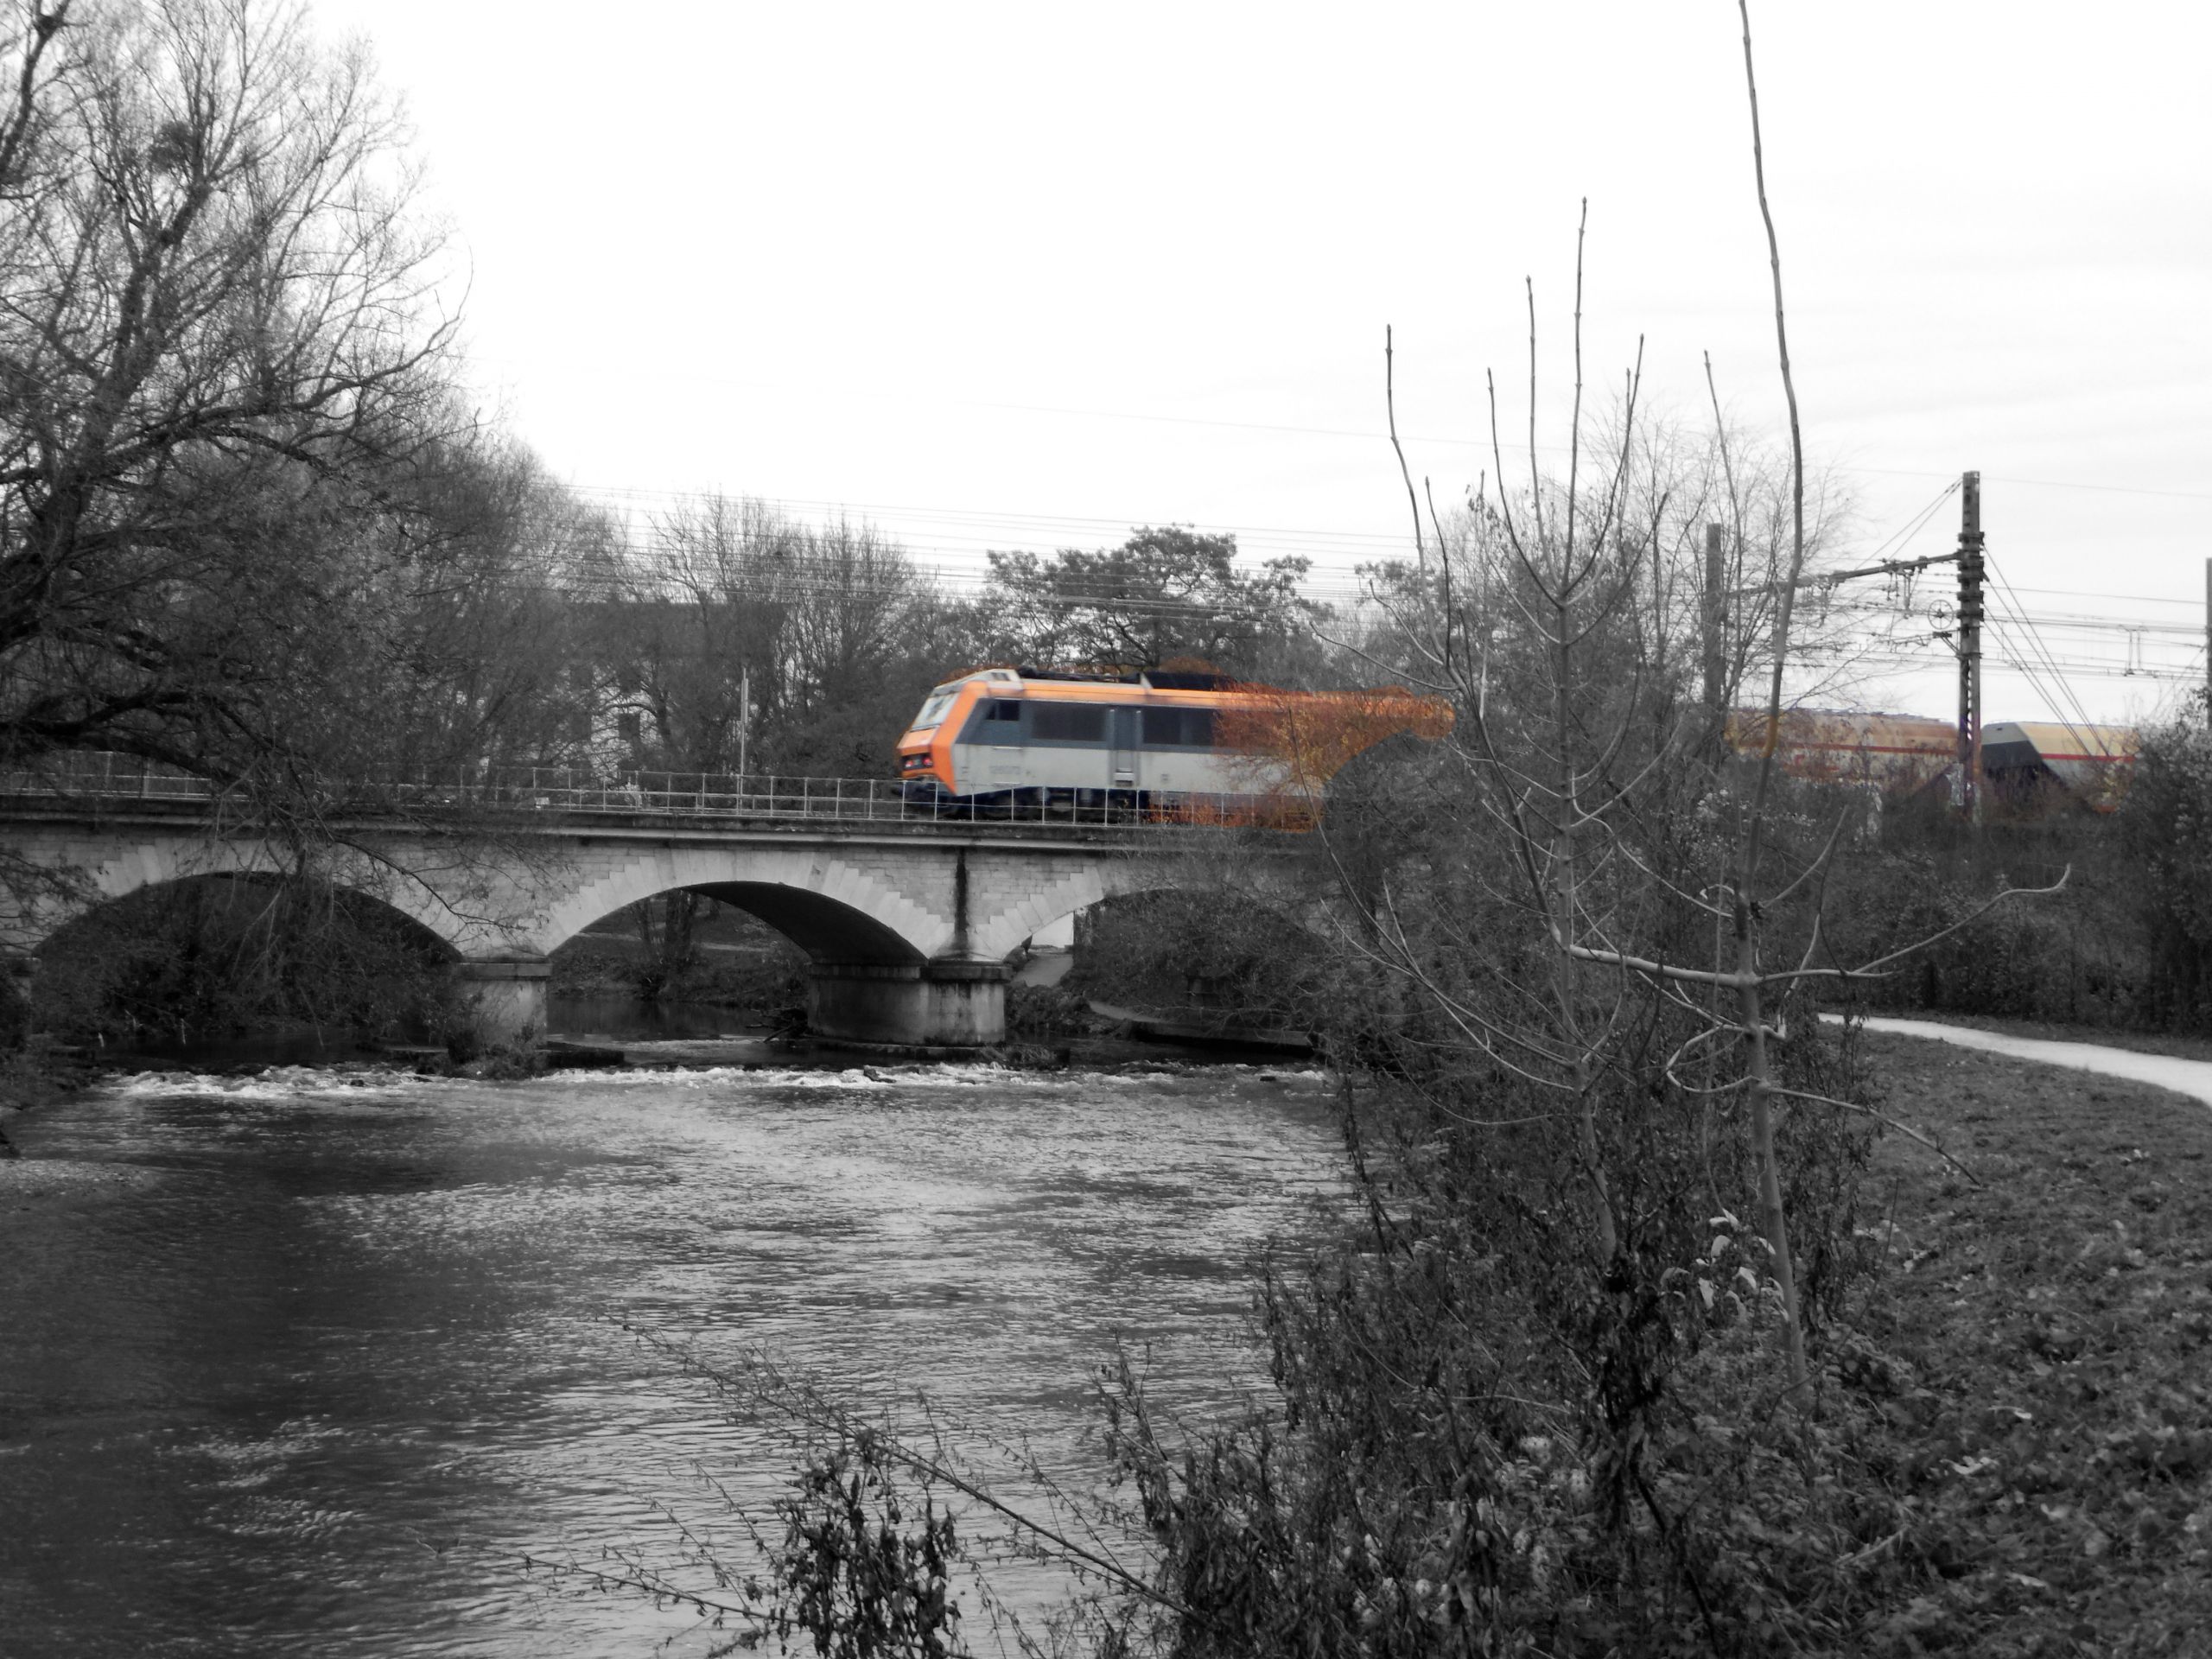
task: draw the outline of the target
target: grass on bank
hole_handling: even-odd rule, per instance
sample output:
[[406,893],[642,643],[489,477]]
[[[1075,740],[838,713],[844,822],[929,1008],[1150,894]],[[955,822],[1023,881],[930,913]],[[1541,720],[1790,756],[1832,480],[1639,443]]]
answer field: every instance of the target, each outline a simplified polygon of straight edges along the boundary
[[1904,1037],[1866,1036],[1888,1113],[1935,1139],[1980,1178],[1979,1187],[1904,1135],[1885,1136],[1868,1174],[1868,1210],[1879,1214],[1889,1267],[1856,1310],[1866,1459],[1912,1515],[1910,1545],[1929,1567],[1922,1592],[1894,1610],[1885,1633],[1898,1653],[2165,1655],[2203,1651],[2212,1629],[2212,1111],[2168,1091]]

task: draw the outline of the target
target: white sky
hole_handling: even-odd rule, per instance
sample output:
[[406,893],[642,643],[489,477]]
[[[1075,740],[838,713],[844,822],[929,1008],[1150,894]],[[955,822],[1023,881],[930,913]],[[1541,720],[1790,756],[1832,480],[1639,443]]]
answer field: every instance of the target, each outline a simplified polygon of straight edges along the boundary
[[[560,476],[649,512],[674,493],[716,489],[866,512],[931,563],[971,569],[986,546],[1110,545],[1142,522],[1236,530],[1249,553],[1306,552],[1324,594],[1349,589],[1351,565],[1402,548],[1407,508],[1382,432],[1382,332],[1396,328],[1400,426],[1442,500],[1489,466],[1482,372],[1498,370],[1508,431],[1526,430],[1525,275],[1535,278],[1548,381],[1564,391],[1577,203],[1591,201],[1584,355],[1592,385],[1611,388],[1645,335],[1647,394],[1691,421],[1705,409],[1704,352],[1736,416],[1780,430],[1768,275],[1751,182],[1737,13],[1723,0],[1385,6],[680,3],[639,7],[316,0],[321,28],[372,38],[387,84],[408,98],[430,188],[468,265],[467,337],[486,392]],[[1991,557],[2033,615],[2148,621],[2144,662],[2200,675],[2212,481],[2212,15],[2203,6],[1765,1],[1753,10],[1769,162],[1808,444],[1859,496],[1858,543],[1872,552],[1966,467],[1980,469]],[[2180,683],[2126,675],[2126,634],[2044,628],[2057,658],[2115,670],[2070,677],[2090,718],[2147,715]],[[1948,716],[1954,673],[1942,647],[1869,690],[1880,705]],[[2052,714],[2037,688],[1993,664],[1986,702],[1993,720]],[[1950,502],[1906,551],[1942,551],[1957,531]]]

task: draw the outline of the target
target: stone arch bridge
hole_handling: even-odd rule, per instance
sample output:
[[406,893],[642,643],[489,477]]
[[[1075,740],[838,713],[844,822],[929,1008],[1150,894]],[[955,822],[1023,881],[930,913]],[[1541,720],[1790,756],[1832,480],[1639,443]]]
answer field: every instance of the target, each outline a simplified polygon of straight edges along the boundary
[[[829,1037],[901,1045],[980,1046],[1003,1039],[1010,957],[1037,933],[1103,899],[1162,887],[1219,885],[1221,830],[1164,824],[948,823],[808,809],[793,814],[711,814],[603,804],[594,808],[509,812],[467,824],[373,815],[335,823],[318,866],[331,879],[397,908],[451,948],[457,976],[474,987],[479,1025],[486,1037],[510,1040],[543,1030],[550,953],[594,922],[637,900],[683,888],[747,910],[793,940],[810,958],[810,1027]],[[0,919],[0,954],[30,960],[54,930],[92,906],[152,885],[201,876],[272,874],[284,866],[279,849],[260,832],[225,829],[205,801],[0,795],[0,846],[55,883]],[[1260,836],[1257,857],[1238,860],[1243,880],[1278,861],[1294,837]]]

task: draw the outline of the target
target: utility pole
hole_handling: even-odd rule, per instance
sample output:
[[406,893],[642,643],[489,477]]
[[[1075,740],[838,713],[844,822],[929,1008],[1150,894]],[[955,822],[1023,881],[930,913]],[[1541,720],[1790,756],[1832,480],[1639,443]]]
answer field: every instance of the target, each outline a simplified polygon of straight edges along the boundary
[[[1960,577],[1957,626],[1954,646],[1960,664],[1957,760],[1961,777],[1960,804],[1974,825],[1980,826],[1983,814],[1981,645],[1986,569],[1980,510],[1980,474],[1971,470],[1961,476],[1962,523],[1955,550],[1910,559],[1890,560],[1856,569],[1797,577],[1796,588],[1833,588],[1841,582],[1874,575],[1909,575],[1942,563],[1956,563]],[[1707,525],[1707,653],[1719,631],[1711,626],[1717,609],[1719,525]],[[2207,559],[2207,719],[2212,719],[2212,558]],[[1785,584],[1773,583],[1732,591],[1745,594],[1770,591]],[[1707,698],[1714,681],[1707,678]],[[1935,637],[1951,638],[1940,630]]]
[[2212,557],[2207,557],[2206,563],[2206,647],[2207,652],[2206,690],[2208,727],[2212,728]]
[[[1714,747],[1717,753],[1725,723],[1726,657],[1723,527],[1715,522],[1706,525],[1705,568],[1701,628],[1703,663],[1702,699],[1713,729]],[[2212,560],[2208,560],[2208,593],[2212,594]]]
[[752,712],[748,664],[741,670],[741,705],[739,715],[740,766],[738,787],[741,794],[744,786],[743,780],[747,766],[747,753]]
[[1962,478],[1962,518],[1957,557],[1959,581],[1959,663],[1960,677],[1959,760],[1961,770],[1962,805],[1970,822],[1979,827],[1982,818],[1982,771],[1981,625],[1983,618],[1985,564],[1980,511],[1979,472],[1968,471]]

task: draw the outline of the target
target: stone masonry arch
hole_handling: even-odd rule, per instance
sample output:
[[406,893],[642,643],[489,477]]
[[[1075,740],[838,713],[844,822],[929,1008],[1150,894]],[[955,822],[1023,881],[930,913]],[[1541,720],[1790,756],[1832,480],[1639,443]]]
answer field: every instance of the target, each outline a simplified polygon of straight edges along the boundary
[[[15,952],[31,955],[60,928],[105,904],[149,888],[181,881],[213,877],[272,878],[287,873],[287,863],[266,841],[253,837],[217,837],[158,834],[39,849],[48,855],[29,860],[54,872],[59,880],[46,899],[8,918],[0,944]],[[430,886],[400,876],[376,861],[354,852],[330,860],[319,873],[336,887],[387,906],[461,955],[467,943],[465,921]],[[67,857],[81,849],[96,856]]]
[[548,954],[605,915],[667,892],[688,889],[725,899],[775,926],[815,959],[894,965],[924,963],[947,947],[953,927],[878,873],[831,849],[760,846],[725,849],[671,846],[625,850],[594,878],[574,887],[547,910],[526,938],[530,947]]
[[[1144,861],[1122,860],[1092,863],[1069,870],[1040,891],[1019,900],[991,918],[977,933],[976,954],[1001,959],[1010,957],[1024,942],[1058,921],[1108,899],[1165,891],[1219,892],[1223,885],[1207,873]],[[1239,891],[1254,903],[1281,911],[1287,921],[1305,931],[1325,938],[1334,924],[1326,906],[1293,906],[1294,893],[1288,887],[1265,880],[1251,880],[1248,871]]]
[[[486,1034],[508,1036],[543,1027],[550,952],[601,917],[671,889],[704,891],[762,918],[810,954],[814,1027],[828,1036],[912,1045],[976,1046],[1001,1040],[1010,957],[1042,928],[1101,900],[1157,887],[1236,885],[1264,889],[1283,848],[1198,850],[1190,834],[1140,827],[925,826],[898,822],[754,823],[704,815],[579,809],[512,817],[462,833],[396,818],[343,823],[315,860],[321,876],[393,908],[454,951],[456,976],[471,985]],[[0,908],[0,957],[34,957],[42,939],[89,906],[151,886],[203,875],[276,875],[291,862],[282,849],[253,834],[226,834],[199,804],[31,797],[0,797],[0,834],[12,859],[60,879],[17,913]]]

